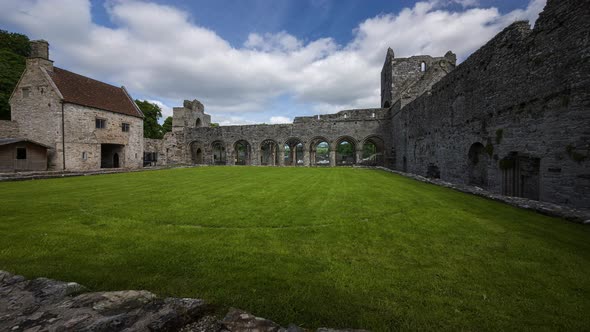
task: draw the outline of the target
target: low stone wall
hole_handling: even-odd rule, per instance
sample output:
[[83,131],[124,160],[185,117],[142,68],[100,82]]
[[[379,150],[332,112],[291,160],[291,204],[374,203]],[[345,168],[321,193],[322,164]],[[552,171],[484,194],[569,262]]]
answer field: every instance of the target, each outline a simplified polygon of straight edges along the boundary
[[[105,292],[94,292],[86,293],[85,287],[73,282],[65,282],[44,278],[39,278],[32,280],[0,270],[0,331],[25,331],[30,332],[53,331],[129,331],[153,331],[212,332],[298,332],[304,330],[294,325],[284,328],[273,322],[236,309],[231,309],[223,319],[219,320],[212,315],[213,311],[203,300],[188,298],[160,298],[151,292],[134,290]],[[356,330],[339,330],[320,328],[317,332],[351,332]]]

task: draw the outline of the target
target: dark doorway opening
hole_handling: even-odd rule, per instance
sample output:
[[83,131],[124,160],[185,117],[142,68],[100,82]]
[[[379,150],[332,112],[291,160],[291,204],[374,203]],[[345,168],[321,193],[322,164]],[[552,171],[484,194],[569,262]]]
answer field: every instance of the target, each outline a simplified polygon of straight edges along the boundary
[[191,160],[193,164],[202,164],[203,162],[203,151],[201,143],[197,141],[191,143],[190,147],[191,155]]
[[486,188],[488,183],[487,174],[487,170],[489,159],[489,155],[486,151],[485,146],[481,143],[477,142],[472,144],[468,152],[468,184],[482,187]]
[[124,145],[114,144],[101,144],[101,168],[117,168],[124,167]]
[[512,152],[500,161],[499,165],[502,170],[502,191],[503,195],[527,198],[535,200],[539,200],[540,196],[540,159],[526,155],[519,154],[518,152]]

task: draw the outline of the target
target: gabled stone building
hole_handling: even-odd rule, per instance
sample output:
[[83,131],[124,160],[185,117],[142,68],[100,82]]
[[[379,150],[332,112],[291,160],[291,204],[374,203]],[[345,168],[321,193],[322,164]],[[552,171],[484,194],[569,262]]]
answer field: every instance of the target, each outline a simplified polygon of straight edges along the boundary
[[[53,170],[93,170],[101,168],[142,168],[143,150],[143,115],[127,92],[124,87],[116,87],[54,66],[53,61],[49,60],[48,43],[44,41],[33,41],[31,56],[27,59],[26,68],[10,98],[12,125],[4,125],[0,127],[15,128],[10,136],[29,139],[51,147],[48,154],[48,167]],[[0,137],[7,137],[7,133],[0,133]]]

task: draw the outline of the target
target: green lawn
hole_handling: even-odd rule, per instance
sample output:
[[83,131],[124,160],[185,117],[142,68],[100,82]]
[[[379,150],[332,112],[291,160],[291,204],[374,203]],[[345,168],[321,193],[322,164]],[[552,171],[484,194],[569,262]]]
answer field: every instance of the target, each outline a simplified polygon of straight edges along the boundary
[[323,326],[361,328],[377,330],[586,330],[590,328],[590,228],[518,209],[502,204],[376,170],[339,168],[205,167],[20,182],[0,183],[0,268],[29,277],[43,276],[82,283],[93,290],[146,289],[164,296],[199,297],[224,309],[231,305],[284,324],[292,323],[311,328]]

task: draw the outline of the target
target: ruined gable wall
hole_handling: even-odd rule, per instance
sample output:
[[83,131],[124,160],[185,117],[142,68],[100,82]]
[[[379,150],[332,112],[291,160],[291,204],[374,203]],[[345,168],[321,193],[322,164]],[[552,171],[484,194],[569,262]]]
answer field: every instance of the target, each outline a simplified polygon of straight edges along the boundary
[[590,8],[583,0],[549,0],[533,31],[525,22],[517,22],[504,30],[440,81],[432,87],[432,95],[423,95],[393,115],[394,144],[397,152],[396,167],[401,170],[405,168],[412,173],[427,175],[429,166],[437,167],[443,180],[459,183],[467,183],[469,147],[478,141],[484,145],[489,156],[487,164],[487,188],[498,193],[502,193],[502,170],[499,161],[514,151],[540,159],[540,200],[581,207],[590,208],[590,60]]

